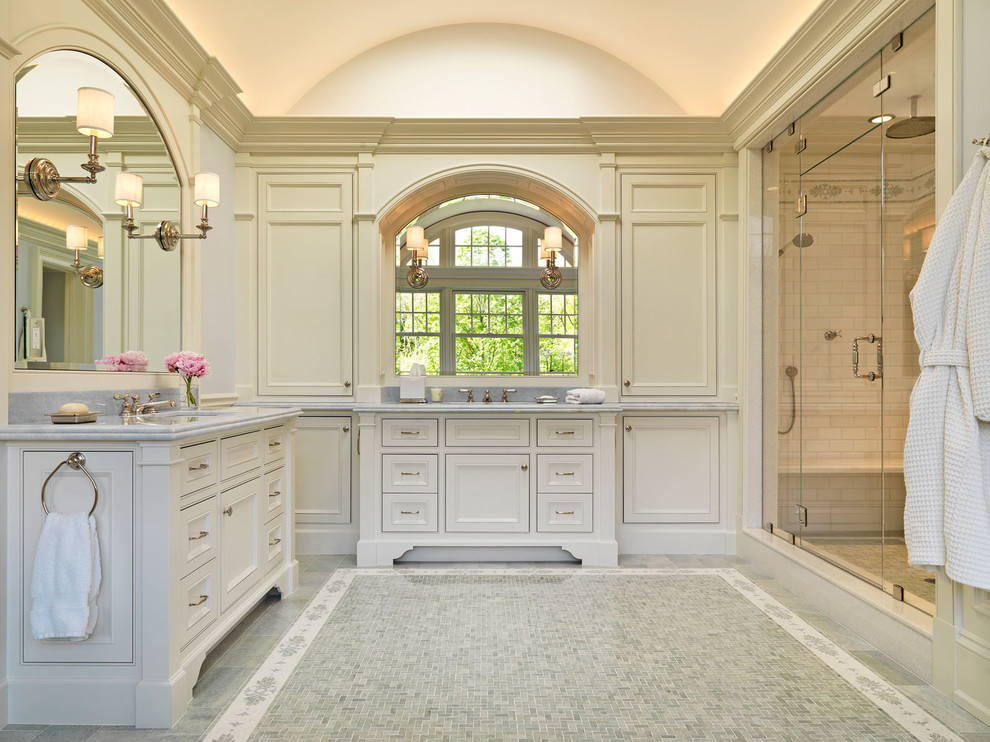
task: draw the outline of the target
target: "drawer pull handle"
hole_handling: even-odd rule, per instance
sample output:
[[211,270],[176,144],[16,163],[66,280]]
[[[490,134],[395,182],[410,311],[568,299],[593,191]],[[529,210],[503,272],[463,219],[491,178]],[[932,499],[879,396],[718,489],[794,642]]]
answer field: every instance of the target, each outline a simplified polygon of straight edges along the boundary
[[269,448],[276,448],[281,446],[281,441],[279,440],[274,440],[269,442],[269,445],[268,443]]
[[222,511],[225,515],[231,516],[233,511],[232,506],[228,506],[227,508]]
[[282,493],[281,490],[275,490],[274,492],[269,494],[270,499],[271,498],[280,497]]
[[403,431],[399,431],[401,436],[402,435],[417,435],[417,431],[411,431],[401,430]]
[[205,595],[200,595],[199,600],[195,602],[189,603],[189,607],[195,607],[201,605],[207,601],[209,596]]
[[574,435],[576,431],[572,430],[556,430],[554,435]]
[[202,539],[209,535],[209,533],[205,531],[200,531],[198,536],[192,536],[188,537],[188,541],[193,541]]
[[275,538],[275,539],[269,542],[269,546],[273,546],[277,545],[281,542],[281,538]]
[[557,471],[559,472],[555,472],[556,476],[574,476],[576,472],[570,471],[572,472],[561,472]]
[[199,464],[195,466],[189,466],[189,472],[204,470],[209,468],[209,464],[205,462]]
[[420,510],[412,511],[401,510],[400,513],[402,515],[418,515],[420,514]]
[[554,511],[556,515],[574,515],[576,511],[570,510],[572,511],[562,511],[556,510]]
[[417,476],[421,473],[417,472],[410,472],[402,471],[404,472],[400,472],[402,476]]

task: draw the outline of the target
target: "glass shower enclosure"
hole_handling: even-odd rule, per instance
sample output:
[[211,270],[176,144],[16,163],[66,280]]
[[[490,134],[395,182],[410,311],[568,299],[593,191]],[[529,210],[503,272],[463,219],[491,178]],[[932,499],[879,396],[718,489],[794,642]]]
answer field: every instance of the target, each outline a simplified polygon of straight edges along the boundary
[[776,535],[813,552],[921,609],[934,613],[934,576],[909,566],[904,541],[903,516],[905,494],[902,461],[910,392],[919,372],[908,294],[916,281],[935,224],[934,11],[929,11],[771,142],[763,151],[764,287],[764,526]]

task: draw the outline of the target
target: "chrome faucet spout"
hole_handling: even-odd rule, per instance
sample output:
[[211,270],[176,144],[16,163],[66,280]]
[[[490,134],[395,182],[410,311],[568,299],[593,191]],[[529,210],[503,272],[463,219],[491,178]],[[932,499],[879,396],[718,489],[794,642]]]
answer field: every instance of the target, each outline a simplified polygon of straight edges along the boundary
[[176,403],[170,399],[165,401],[150,402],[137,405],[135,412],[136,415],[153,414],[163,407],[167,407],[176,408]]

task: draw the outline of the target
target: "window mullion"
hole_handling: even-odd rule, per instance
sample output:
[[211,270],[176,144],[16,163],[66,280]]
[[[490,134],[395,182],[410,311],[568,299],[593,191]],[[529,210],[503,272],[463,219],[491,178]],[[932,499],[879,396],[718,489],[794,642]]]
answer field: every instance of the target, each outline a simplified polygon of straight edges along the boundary
[[532,289],[527,289],[524,296],[523,311],[524,345],[524,375],[539,375],[538,307],[537,292]]

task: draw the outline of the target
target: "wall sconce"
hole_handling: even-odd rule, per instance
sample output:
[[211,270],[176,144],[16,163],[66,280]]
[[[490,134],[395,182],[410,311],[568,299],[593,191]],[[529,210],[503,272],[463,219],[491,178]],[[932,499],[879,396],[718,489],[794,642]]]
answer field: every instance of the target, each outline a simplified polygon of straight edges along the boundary
[[106,169],[100,164],[96,148],[98,139],[113,137],[114,129],[114,95],[102,89],[84,87],[78,89],[77,108],[77,131],[90,139],[88,161],[80,166],[89,172],[89,176],[71,177],[60,176],[54,163],[43,157],[35,158],[28,162],[24,169],[23,175],[16,176],[16,180],[25,182],[38,200],[49,201],[57,195],[63,182],[74,182],[92,184],[96,182],[96,174]]
[[95,289],[103,285],[103,272],[101,268],[94,266],[81,267],[80,250],[88,249],[88,242],[87,227],[75,225],[67,225],[66,230],[66,247],[75,251],[74,264],[73,262],[75,272],[86,287]]
[[562,281],[562,275],[560,269],[556,265],[556,255],[562,248],[562,230],[558,227],[546,227],[541,247],[540,260],[546,260],[546,266],[540,276],[540,283],[546,288],[552,290],[558,287]]
[[180,234],[178,229],[171,221],[165,220],[159,223],[153,233],[144,235],[136,233],[138,229],[133,220],[133,208],[141,206],[143,195],[143,179],[138,175],[131,173],[118,173],[115,187],[115,203],[126,207],[126,220],[123,226],[127,233],[128,239],[155,239],[162,250],[173,251],[181,239],[206,239],[208,231],[212,229],[208,222],[208,208],[219,206],[220,181],[217,173],[207,172],[196,173],[194,184],[194,203],[202,208],[200,223],[196,227],[200,234]]
[[406,246],[412,252],[411,266],[406,277],[407,282],[413,289],[420,289],[427,285],[429,277],[424,265],[428,257],[428,244],[424,235],[424,228],[420,226],[411,226],[406,229]]

